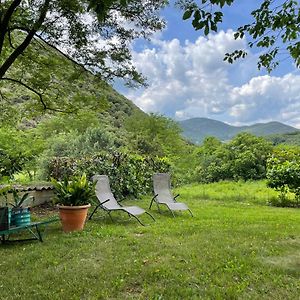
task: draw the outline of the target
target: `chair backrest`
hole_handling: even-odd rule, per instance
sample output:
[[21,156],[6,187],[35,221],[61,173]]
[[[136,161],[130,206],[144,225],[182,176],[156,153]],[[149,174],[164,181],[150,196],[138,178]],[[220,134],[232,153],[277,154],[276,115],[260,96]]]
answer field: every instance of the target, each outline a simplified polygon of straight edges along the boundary
[[157,193],[158,195],[156,199],[160,202],[174,202],[173,196],[171,192],[170,179],[170,174],[166,173],[157,173],[153,175],[153,187],[155,196]]
[[92,178],[93,181],[96,182],[96,188],[95,186],[96,195],[100,203],[101,203],[109,199],[109,201],[108,201],[102,205],[104,207],[108,209],[113,208],[120,207],[120,206],[116,200],[111,190],[109,182],[109,179],[107,175],[94,175]]

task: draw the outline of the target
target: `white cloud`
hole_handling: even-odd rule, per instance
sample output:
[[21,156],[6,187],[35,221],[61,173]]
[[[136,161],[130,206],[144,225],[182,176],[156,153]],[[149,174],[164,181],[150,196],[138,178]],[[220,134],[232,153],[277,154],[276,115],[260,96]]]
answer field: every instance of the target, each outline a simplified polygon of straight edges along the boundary
[[288,74],[282,77],[258,76],[255,60],[255,56],[250,54],[246,59],[232,65],[223,61],[224,53],[237,49],[246,48],[246,40],[234,40],[233,31],[229,30],[226,32],[222,31],[215,35],[210,34],[207,38],[200,37],[193,43],[187,40],[183,45],[176,39],[169,41],[164,41],[156,39],[152,41],[154,45],[153,49],[146,49],[138,53],[133,53],[134,63],[137,67],[148,79],[149,87],[143,91],[131,92],[127,96],[135,102],[139,107],[148,112],[160,112],[179,119],[194,117],[209,117],[233,123],[243,124],[276,120],[296,126],[300,125],[300,75]]
[[263,76],[252,78],[248,83],[241,86],[233,88],[229,95],[235,104],[229,109],[229,113],[238,120],[250,121],[254,120],[258,121],[271,120],[278,120],[298,126],[299,122],[300,104],[300,76],[288,74],[282,77]]

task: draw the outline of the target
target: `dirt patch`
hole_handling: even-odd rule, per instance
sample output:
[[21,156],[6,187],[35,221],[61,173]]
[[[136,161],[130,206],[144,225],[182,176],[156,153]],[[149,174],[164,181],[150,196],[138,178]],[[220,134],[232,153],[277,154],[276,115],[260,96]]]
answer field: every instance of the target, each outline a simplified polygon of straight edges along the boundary
[[56,206],[51,203],[45,203],[38,206],[34,207],[31,208],[31,211],[32,215],[38,217],[36,218],[41,218],[50,217],[57,214],[58,210]]

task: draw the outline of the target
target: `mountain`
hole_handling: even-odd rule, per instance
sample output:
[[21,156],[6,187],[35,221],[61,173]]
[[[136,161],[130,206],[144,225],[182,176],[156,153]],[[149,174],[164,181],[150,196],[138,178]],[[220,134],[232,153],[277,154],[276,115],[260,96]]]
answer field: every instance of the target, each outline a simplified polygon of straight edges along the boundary
[[254,124],[249,126],[232,126],[223,122],[211,119],[205,118],[193,118],[188,120],[180,121],[179,123],[183,131],[183,136],[195,143],[199,144],[203,141],[205,137],[210,136],[214,136],[223,141],[230,140],[237,134],[241,132],[248,132],[255,135],[260,136],[265,136],[277,134],[284,134],[298,131],[298,129],[279,122],[259,123]]

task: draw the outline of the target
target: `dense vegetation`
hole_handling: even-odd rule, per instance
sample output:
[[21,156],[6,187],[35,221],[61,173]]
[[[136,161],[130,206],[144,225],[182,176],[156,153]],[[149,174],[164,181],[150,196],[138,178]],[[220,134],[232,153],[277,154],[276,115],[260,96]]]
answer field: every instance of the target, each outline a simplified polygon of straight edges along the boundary
[[[0,182],[16,181],[24,183],[42,180],[48,180],[52,177],[61,178],[62,173],[68,175],[84,170],[90,177],[95,173],[107,173],[111,178],[113,189],[119,197],[132,196],[137,197],[150,189],[150,180],[152,172],[165,171],[172,172],[173,184],[200,182],[208,183],[226,180],[257,180],[266,178],[267,169],[267,160],[277,148],[261,137],[256,137],[249,133],[241,133],[225,143],[213,137],[206,138],[202,145],[193,145],[182,137],[181,128],[176,122],[163,116],[153,114],[147,115],[141,111],[127,99],[119,94],[109,85],[64,57],[62,54],[37,42],[32,42],[26,51],[30,58],[25,58],[9,70],[15,76],[25,75],[19,64],[28,65],[37,48],[40,55],[33,60],[27,74],[35,88],[43,95],[43,103],[37,100],[38,94],[11,82],[5,84],[1,82],[1,95],[0,102],[2,109],[0,135]],[[41,115],[44,104],[52,109]],[[115,163],[115,156],[121,157],[121,163]],[[56,165],[56,173],[52,167],[54,163],[60,162],[60,166]],[[283,205],[291,205],[289,201],[285,201]],[[43,76],[39,76],[39,71],[43,71]],[[61,111],[61,104],[66,110]],[[119,181],[123,184],[113,185]],[[268,167],[272,169],[270,161]]]
[[217,139],[213,137],[206,138],[203,144],[199,149],[197,155],[199,158],[199,165],[197,168],[196,176],[203,182],[213,182],[228,179],[237,180],[241,179],[246,180],[255,180],[265,178],[266,174],[266,161],[268,156],[272,150],[272,145],[262,138],[251,135],[247,133],[242,133],[237,135],[234,139],[227,143],[222,143]]
[[[277,200],[274,204],[280,206],[300,206],[300,147],[280,147],[274,151],[272,155],[268,160],[268,171],[267,175],[268,179],[268,185],[273,188],[280,192],[279,196]],[[288,193],[294,194],[294,198],[292,200],[288,198]]]
[[268,139],[266,140],[269,140],[275,145],[285,144],[290,145],[295,145],[300,146],[300,132],[298,131],[294,131],[289,133],[283,134],[273,134],[269,136],[265,137]]
[[166,159],[153,158],[114,152],[114,153],[101,153],[88,157],[75,158],[61,157],[54,158],[48,162],[46,173],[48,178],[53,178],[58,180],[62,180],[65,178],[69,178],[74,175],[79,174],[86,173],[90,179],[94,174],[104,174],[109,176],[112,190],[117,199],[122,199],[126,197],[134,196],[136,198],[142,195],[151,193],[152,181],[152,175],[157,172],[170,172],[170,166]]

